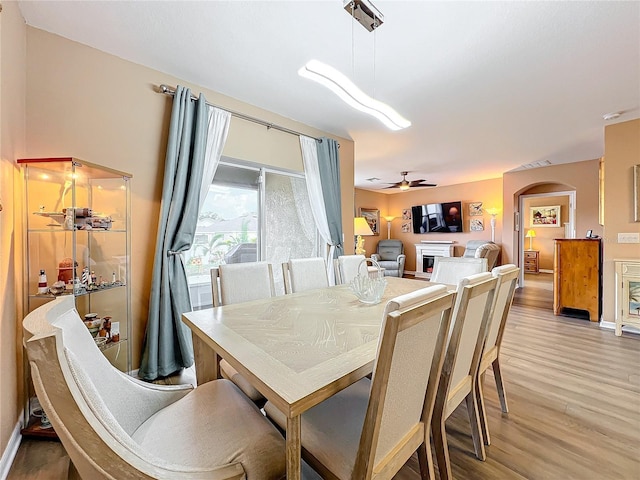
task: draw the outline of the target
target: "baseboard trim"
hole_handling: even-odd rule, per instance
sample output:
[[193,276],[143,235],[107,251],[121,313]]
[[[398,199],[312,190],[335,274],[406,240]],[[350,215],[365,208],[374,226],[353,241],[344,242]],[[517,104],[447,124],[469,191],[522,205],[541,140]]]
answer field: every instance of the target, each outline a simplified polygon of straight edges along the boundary
[[[622,327],[622,331],[628,333],[636,334],[640,334],[640,329],[636,328],[637,327],[631,326],[626,325]],[[601,322],[600,320],[600,327],[605,329],[614,330],[615,330],[615,322],[606,321],[602,320]]]
[[[18,421],[12,433],[6,448],[5,449],[0,460],[0,480],[6,480],[20,445],[22,437],[20,433],[22,426],[22,422]],[[22,413],[19,417],[22,418]]]

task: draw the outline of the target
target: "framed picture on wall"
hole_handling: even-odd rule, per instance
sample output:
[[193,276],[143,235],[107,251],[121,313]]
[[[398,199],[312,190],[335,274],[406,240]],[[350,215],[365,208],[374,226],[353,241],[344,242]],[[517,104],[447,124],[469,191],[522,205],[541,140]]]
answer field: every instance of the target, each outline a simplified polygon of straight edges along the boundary
[[471,202],[469,205],[469,215],[472,216],[482,216],[483,212],[483,203],[481,202]]
[[475,219],[470,219],[470,231],[482,231],[484,230],[484,226],[483,219],[481,218],[473,218]]
[[539,207],[530,207],[530,215],[529,224],[531,228],[538,227],[561,227],[561,206],[539,206]]
[[402,212],[402,220],[411,220],[412,218],[412,211],[409,207],[408,209],[403,209]]
[[410,221],[406,221],[402,223],[401,229],[402,233],[411,233],[412,231],[412,225]]
[[364,217],[372,231],[374,235],[380,235],[380,212],[378,209],[366,208],[359,208],[359,216]]

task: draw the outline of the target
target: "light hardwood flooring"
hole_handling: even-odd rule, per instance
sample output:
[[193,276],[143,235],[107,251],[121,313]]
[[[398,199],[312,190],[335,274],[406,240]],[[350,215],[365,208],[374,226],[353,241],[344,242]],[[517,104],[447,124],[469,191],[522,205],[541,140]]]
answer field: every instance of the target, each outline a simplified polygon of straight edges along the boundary
[[[621,338],[591,322],[565,317],[556,317],[547,309],[514,305],[510,314],[503,343],[501,362],[510,410],[508,414],[501,413],[491,373],[486,374],[485,383],[486,400],[492,444],[487,449],[487,461],[481,462],[475,458],[466,412],[462,406],[446,422],[453,472],[456,479],[623,480],[640,480],[640,336],[625,333]],[[24,440],[7,479],[12,480],[40,479],[55,480],[66,478],[68,460],[59,442]],[[419,480],[418,464],[415,455],[396,476],[396,480]]]

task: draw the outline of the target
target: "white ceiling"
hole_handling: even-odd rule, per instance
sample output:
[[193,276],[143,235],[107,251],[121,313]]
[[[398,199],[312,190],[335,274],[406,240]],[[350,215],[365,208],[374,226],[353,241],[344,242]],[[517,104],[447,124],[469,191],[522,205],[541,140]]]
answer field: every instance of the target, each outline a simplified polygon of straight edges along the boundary
[[[640,117],[640,2],[445,2],[373,0],[384,15],[384,24],[370,34],[343,10],[343,0],[299,1],[20,1],[20,7],[27,24],[164,72],[356,142],[355,186],[376,190],[401,179],[400,170],[410,170],[408,177],[445,185],[496,177],[523,164],[545,161],[555,164],[600,158],[604,152],[604,113],[624,111],[614,123]],[[312,57],[333,66],[352,78],[363,90],[394,107],[413,123],[409,129],[391,132],[373,118],[353,110],[323,87],[297,75],[298,69]],[[382,179],[376,183],[365,180],[371,177]]]

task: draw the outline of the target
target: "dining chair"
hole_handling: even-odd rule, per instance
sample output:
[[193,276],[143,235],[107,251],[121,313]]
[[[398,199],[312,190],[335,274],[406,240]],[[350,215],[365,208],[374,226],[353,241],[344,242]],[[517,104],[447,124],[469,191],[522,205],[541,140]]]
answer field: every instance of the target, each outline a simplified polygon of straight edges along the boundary
[[233,383],[227,380],[215,380],[195,388],[191,385],[159,385],[143,382],[119,371],[113,367],[99,349],[75,308],[73,296],[61,296],[32,311],[23,321],[24,341],[36,394],[71,460],[68,478],[101,479],[232,479],[253,478],[277,480],[284,477],[286,468],[284,440],[280,433],[238,389]]
[[367,258],[363,255],[345,255],[337,257],[336,261],[336,284],[348,284],[358,275],[362,261]]
[[[364,378],[301,414],[301,438],[303,458],[324,478],[348,480],[391,479],[417,450],[422,478],[435,479],[429,431],[438,383],[443,362],[455,293],[438,284],[391,299],[385,308],[372,379]],[[269,402],[265,405],[265,412],[282,429],[286,428],[286,416]]]
[[452,476],[445,425],[446,420],[461,403],[465,401],[470,424],[475,453],[478,459],[485,460],[486,456],[482,437],[475,385],[478,380],[478,368],[494,297],[497,280],[489,271],[463,278],[458,284],[457,294],[447,349],[435,403],[432,425],[433,438],[440,478],[450,480]]
[[508,413],[508,408],[505,390],[499,361],[500,351],[504,330],[514,295],[520,269],[511,263],[493,269],[491,273],[498,281],[496,288],[494,304],[488,326],[486,338],[480,362],[478,374],[479,378],[476,387],[476,396],[480,414],[482,433],[485,445],[490,445],[490,438],[483,393],[484,381],[484,375],[488,367],[492,368],[501,407],[503,413]]
[[[272,265],[266,262],[246,262],[248,263],[227,264],[211,269],[211,281],[214,307],[256,300],[275,296]],[[223,358],[219,364],[221,376],[234,382],[252,401],[259,405],[263,404],[266,398],[243,376]]]
[[290,259],[288,262],[282,263],[283,274],[285,289],[285,293],[293,293],[300,292],[312,289],[328,287],[329,285],[325,260],[320,257],[312,258]]
[[457,285],[462,278],[478,273],[487,272],[487,258],[444,257],[435,257],[434,262],[433,272],[430,278],[430,282],[453,285]]

